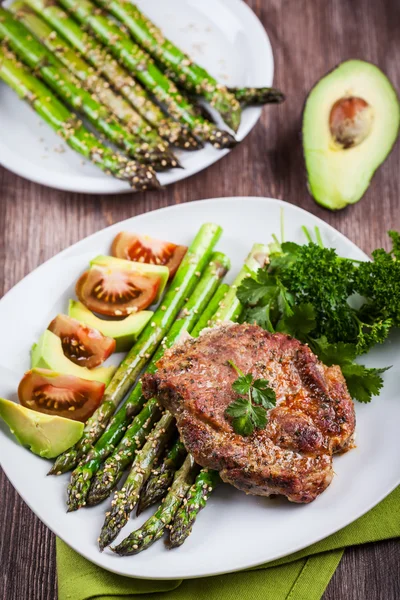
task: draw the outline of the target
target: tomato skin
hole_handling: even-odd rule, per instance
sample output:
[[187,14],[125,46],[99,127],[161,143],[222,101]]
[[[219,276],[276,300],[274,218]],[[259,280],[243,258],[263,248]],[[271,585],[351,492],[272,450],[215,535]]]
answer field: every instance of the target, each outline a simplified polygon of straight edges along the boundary
[[55,415],[79,421],[84,422],[94,413],[101,403],[106,384],[95,381],[91,381],[70,375],[59,374],[47,369],[32,369],[24,374],[18,388],[18,395],[20,403],[27,408],[49,415]]
[[113,267],[93,266],[79,278],[76,285],[76,293],[80,301],[88,308],[94,312],[107,316],[120,317],[148,308],[155,301],[160,284],[160,279],[156,277],[149,277],[136,273],[132,270]]
[[66,315],[60,314],[49,324],[48,329],[61,339],[64,354],[73,362],[78,365],[89,368],[93,368],[100,365],[115,351],[116,343],[114,339],[105,336],[97,330],[89,327]]
[[111,252],[114,257],[126,259],[127,260],[167,266],[170,272],[170,280],[174,275],[187,251],[187,247],[147,236],[128,232],[120,232],[115,238],[112,244]]

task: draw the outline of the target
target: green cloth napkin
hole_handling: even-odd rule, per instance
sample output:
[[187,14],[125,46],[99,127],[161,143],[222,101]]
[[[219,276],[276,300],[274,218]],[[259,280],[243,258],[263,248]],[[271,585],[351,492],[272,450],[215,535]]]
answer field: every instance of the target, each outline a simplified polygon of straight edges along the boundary
[[400,486],[385,499],[365,515],[345,528],[323,540],[299,552],[253,569],[227,575],[192,580],[158,581],[131,579],[110,573],[94,565],[77,554],[57,538],[57,557],[59,600],[130,600],[197,600],[202,597],[211,600],[302,600],[319,600],[327,586],[341,559],[345,547],[392,538],[400,536]]

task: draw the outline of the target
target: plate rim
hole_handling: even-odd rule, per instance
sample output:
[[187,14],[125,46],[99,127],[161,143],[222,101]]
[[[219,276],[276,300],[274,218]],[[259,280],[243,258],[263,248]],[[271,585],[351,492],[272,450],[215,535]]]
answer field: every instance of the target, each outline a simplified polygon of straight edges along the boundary
[[[17,160],[17,154],[10,151],[6,143],[0,139],[0,166],[31,182],[61,191],[94,195],[128,194],[133,192],[127,183],[110,176],[101,178],[95,176],[80,174],[75,175],[71,178],[68,172],[51,175],[49,183],[48,173],[52,173],[51,169],[28,162],[25,158]],[[255,12],[246,4],[245,0],[218,0],[232,12],[237,13],[247,14],[246,18],[252,21],[251,32],[257,32],[257,39],[262,40],[266,57],[265,62],[271,65],[270,81],[266,81],[264,85],[271,86],[274,78],[274,59],[271,41],[265,28]],[[187,179],[211,166],[223,158],[235,148],[216,151],[212,154],[208,155],[203,163],[197,163],[189,169],[175,169],[168,172],[156,174],[162,186],[166,186]],[[250,119],[246,126],[243,126],[236,137],[240,143],[244,140],[256,125],[262,115],[262,107],[249,107],[243,110],[249,114]],[[11,0],[5,3],[6,8]]]
[[[156,213],[178,212],[192,205],[201,205],[206,207],[216,202],[244,201],[267,202],[276,203],[283,208],[288,207],[299,214],[311,215],[312,218],[335,234],[339,242],[343,240],[369,261],[369,258],[357,245],[330,224],[303,208],[280,199],[258,196],[229,196],[204,199],[165,207],[126,219],[106,227],[85,237],[56,254],[37,267],[18,282],[6,293],[0,301],[0,307],[3,300],[21,284],[35,274],[39,270],[44,268],[48,263],[56,258],[61,258],[81,243],[107,231],[117,229],[138,217]],[[293,546],[268,561],[263,560],[234,564],[230,569],[214,570],[206,573],[190,575],[183,573],[179,573],[172,576],[145,576],[123,573],[117,569],[102,564],[98,561],[86,555],[75,545],[63,540],[71,548],[86,559],[101,568],[121,576],[136,579],[159,580],[194,579],[232,573],[270,563],[283,557],[288,556],[322,540],[339,531],[368,512],[392,492],[400,483],[400,472],[395,483],[389,486],[370,502],[361,511],[354,509],[356,516],[351,516],[338,519],[339,525],[327,534],[317,535],[306,543]],[[14,484],[12,475],[0,459],[0,463],[7,477],[22,499],[42,522],[58,537],[63,538],[48,525],[47,518],[38,515],[24,495],[20,493],[18,486]],[[2,436],[0,436],[0,448],[2,444]]]

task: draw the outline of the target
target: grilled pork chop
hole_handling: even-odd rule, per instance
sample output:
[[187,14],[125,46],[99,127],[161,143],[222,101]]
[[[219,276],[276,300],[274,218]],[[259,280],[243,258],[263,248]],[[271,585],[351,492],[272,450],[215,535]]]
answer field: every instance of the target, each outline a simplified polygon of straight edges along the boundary
[[[355,426],[354,407],[339,366],[325,367],[307,346],[289,336],[278,333],[272,335],[256,325],[227,324],[204,331],[197,339],[189,338],[166,351],[155,374],[146,375],[143,380],[143,390],[146,398],[155,397],[176,417],[179,431],[187,449],[201,466],[219,470],[222,479],[247,493],[261,495],[282,494],[292,502],[309,503],[327,488],[333,477],[332,454],[350,448]],[[232,362],[246,374],[251,372],[254,378],[266,378],[276,394],[277,406],[268,412],[268,422],[265,430],[257,429],[247,438],[233,432],[230,418],[225,415],[226,407],[238,397],[231,386],[238,376],[228,361]]]

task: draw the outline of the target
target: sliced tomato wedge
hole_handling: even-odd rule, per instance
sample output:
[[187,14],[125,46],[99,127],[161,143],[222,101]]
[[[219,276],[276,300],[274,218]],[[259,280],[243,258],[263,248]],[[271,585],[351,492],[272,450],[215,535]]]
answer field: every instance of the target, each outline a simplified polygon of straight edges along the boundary
[[76,285],[76,293],[80,301],[89,309],[102,315],[120,317],[148,308],[155,301],[160,284],[160,278],[141,275],[130,269],[125,269],[114,266],[110,267],[93,266],[80,277]]
[[115,238],[113,242],[111,251],[113,256],[139,262],[167,266],[170,272],[170,279],[175,274],[181,262],[187,251],[187,247],[169,242],[156,239],[146,235],[140,235],[128,232],[120,232]]
[[115,350],[116,344],[115,339],[105,336],[97,330],[84,325],[77,320],[63,314],[59,314],[50,324],[47,328],[61,339],[62,346],[64,353],[71,361],[80,366],[91,368],[98,366],[104,362]]
[[106,384],[95,381],[91,381],[70,375],[61,374],[45,369],[33,369],[25,373],[18,387],[18,394],[21,405],[33,410],[50,415],[55,415],[84,422],[94,413],[101,403]]

